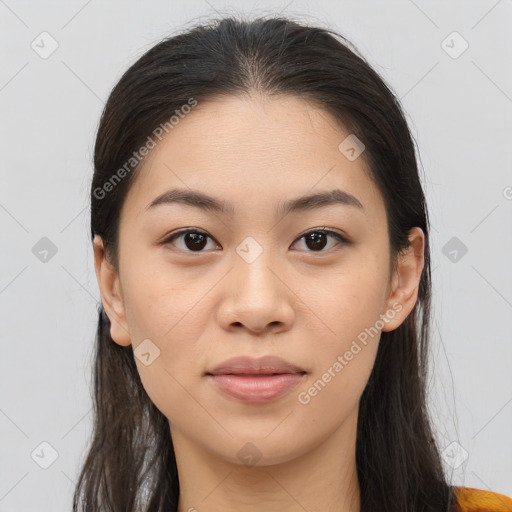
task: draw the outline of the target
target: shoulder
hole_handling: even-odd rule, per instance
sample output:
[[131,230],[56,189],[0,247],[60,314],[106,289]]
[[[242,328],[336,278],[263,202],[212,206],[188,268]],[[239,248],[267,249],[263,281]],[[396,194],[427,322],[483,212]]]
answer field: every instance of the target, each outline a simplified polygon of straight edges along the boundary
[[455,510],[458,512],[512,512],[512,499],[505,495],[490,491],[466,487],[460,486],[454,486],[454,491],[456,496],[457,504]]

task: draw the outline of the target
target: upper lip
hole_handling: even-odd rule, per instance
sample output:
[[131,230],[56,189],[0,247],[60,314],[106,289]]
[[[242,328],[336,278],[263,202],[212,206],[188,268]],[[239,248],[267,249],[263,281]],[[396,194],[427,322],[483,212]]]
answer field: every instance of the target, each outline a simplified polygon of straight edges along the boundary
[[212,375],[241,374],[278,374],[301,373],[306,373],[304,369],[285,360],[276,356],[264,356],[259,358],[255,358],[247,356],[239,356],[228,359],[206,373]]

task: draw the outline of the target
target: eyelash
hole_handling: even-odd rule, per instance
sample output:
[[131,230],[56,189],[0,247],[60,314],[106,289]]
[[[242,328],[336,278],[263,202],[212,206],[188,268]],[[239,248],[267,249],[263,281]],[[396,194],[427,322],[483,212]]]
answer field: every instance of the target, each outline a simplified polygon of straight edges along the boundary
[[[319,233],[332,236],[338,240],[343,245],[349,245],[351,242],[346,237],[335,231],[323,227],[319,227],[308,231],[299,236],[293,243],[293,245],[308,235],[314,233]],[[201,230],[193,228],[187,228],[174,233],[161,242],[162,246],[170,243],[181,236],[191,233],[200,234],[214,240],[212,237],[205,232]],[[335,246],[328,250],[322,250],[318,251],[308,250],[305,252],[316,253],[330,252]],[[196,253],[207,252],[203,250],[197,251],[185,250],[183,252]]]

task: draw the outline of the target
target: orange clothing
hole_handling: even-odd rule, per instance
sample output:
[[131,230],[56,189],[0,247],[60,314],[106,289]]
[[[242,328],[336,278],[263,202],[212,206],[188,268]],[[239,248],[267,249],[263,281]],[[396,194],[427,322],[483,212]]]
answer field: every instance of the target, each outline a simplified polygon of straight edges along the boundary
[[457,503],[456,508],[457,512],[512,512],[512,499],[505,495],[490,491],[459,486],[453,487],[457,498]]

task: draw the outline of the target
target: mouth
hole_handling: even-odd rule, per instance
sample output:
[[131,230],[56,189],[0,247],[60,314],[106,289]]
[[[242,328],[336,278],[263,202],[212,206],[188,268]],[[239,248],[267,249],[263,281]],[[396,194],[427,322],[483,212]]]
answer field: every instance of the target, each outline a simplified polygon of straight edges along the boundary
[[270,355],[257,358],[246,356],[239,356],[231,358],[218,365],[206,373],[212,375],[225,375],[229,374],[236,375],[258,375],[283,374],[306,373],[305,369],[298,366],[279,357]]
[[263,377],[276,375],[299,374],[306,374],[306,371],[287,371],[265,370],[266,369],[258,370],[257,369],[251,370],[247,369],[245,370],[222,370],[215,373],[206,373],[206,375],[217,376],[227,375],[244,376]]
[[308,374],[305,370],[280,358],[269,356],[258,359],[241,356],[227,361],[205,374],[208,379],[222,395],[249,404],[264,404],[277,400],[287,394],[304,380]]
[[277,374],[273,373],[259,374],[223,374],[215,375],[209,374],[208,377],[218,390],[224,394],[239,401],[250,404],[263,404],[277,400],[287,394],[304,380],[306,372],[297,372],[295,373],[287,373]]

